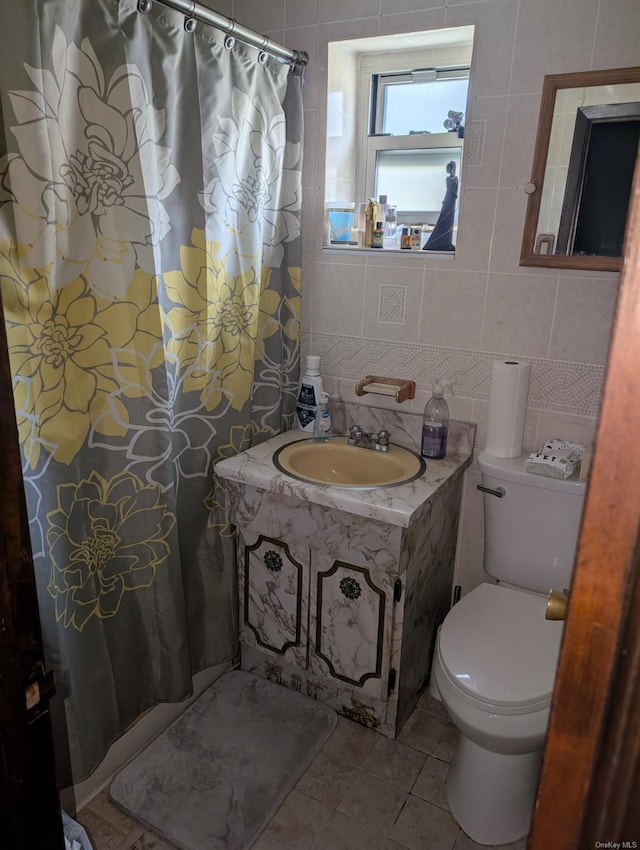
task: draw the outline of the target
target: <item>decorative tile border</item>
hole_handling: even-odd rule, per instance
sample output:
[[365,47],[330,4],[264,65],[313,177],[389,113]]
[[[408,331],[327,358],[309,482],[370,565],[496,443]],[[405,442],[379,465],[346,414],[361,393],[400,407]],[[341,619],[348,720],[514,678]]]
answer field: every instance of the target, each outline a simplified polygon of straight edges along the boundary
[[391,343],[379,340],[345,337],[334,335],[304,333],[302,339],[302,355],[310,351],[321,356],[323,373],[343,379],[357,381],[369,373],[414,379],[419,390],[429,391],[433,379],[439,376],[454,379],[456,396],[480,400],[489,400],[493,362],[502,359],[519,359],[531,363],[531,373],[528,408],[590,417],[598,417],[605,367],[600,365],[560,361],[520,355],[516,352],[491,352],[454,349],[410,343]]

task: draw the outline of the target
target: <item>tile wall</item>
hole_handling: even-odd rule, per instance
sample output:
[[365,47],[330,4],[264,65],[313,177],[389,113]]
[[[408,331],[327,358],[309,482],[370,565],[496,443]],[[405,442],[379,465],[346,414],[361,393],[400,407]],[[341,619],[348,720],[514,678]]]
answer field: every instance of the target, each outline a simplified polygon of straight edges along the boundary
[[[492,360],[506,356],[529,360],[533,367],[524,447],[530,449],[550,435],[586,442],[594,435],[618,282],[617,274],[564,272],[518,266],[526,197],[522,187],[529,179],[544,74],[640,65],[640,4],[635,0],[376,0],[207,0],[221,12],[293,48],[307,50],[310,56],[305,88],[305,160],[303,182],[303,351],[321,354],[324,378],[340,380],[347,399],[358,379],[369,373],[416,379],[418,392],[412,409],[421,411],[430,393],[429,381],[440,374],[456,380],[451,415],[478,423],[477,447],[484,445]],[[456,256],[345,255],[336,249],[322,249],[327,43],[338,39],[476,24],[470,103],[466,118],[468,159],[461,178],[460,237]],[[478,474],[474,467],[467,472],[456,580],[466,592],[482,579],[482,506],[474,487]]]

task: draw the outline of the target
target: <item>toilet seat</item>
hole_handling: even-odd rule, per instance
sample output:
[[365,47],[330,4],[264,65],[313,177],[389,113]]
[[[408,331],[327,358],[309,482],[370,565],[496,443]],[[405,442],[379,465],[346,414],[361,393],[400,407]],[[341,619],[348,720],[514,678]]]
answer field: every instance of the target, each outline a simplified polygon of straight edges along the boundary
[[549,705],[553,686],[563,622],[544,620],[546,598],[527,592],[486,583],[481,585],[462,598],[450,611],[440,629],[437,650],[441,669],[453,686],[462,692],[467,700],[483,710],[498,714],[521,714],[540,710]]

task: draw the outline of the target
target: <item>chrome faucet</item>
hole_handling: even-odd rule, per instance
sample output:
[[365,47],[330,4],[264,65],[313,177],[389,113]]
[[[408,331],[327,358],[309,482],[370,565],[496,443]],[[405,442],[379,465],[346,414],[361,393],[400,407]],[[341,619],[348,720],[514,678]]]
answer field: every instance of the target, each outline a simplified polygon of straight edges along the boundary
[[355,425],[349,428],[349,434],[347,440],[348,445],[372,449],[385,452],[388,451],[390,443],[390,434],[386,429],[382,429],[376,434],[364,431],[359,425]]

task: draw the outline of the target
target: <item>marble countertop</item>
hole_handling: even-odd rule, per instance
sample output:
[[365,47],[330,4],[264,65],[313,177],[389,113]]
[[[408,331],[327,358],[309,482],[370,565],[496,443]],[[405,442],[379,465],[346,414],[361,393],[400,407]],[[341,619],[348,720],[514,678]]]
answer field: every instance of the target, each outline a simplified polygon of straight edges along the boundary
[[379,520],[393,525],[408,527],[419,517],[422,508],[439,488],[456,473],[461,472],[471,463],[472,445],[458,445],[442,460],[426,460],[426,471],[421,477],[411,482],[394,487],[357,490],[304,482],[293,478],[279,471],[272,462],[273,453],[281,446],[307,436],[297,429],[276,436],[233,457],[217,462],[214,473],[221,479],[249,485],[262,490],[275,492],[364,517]]

